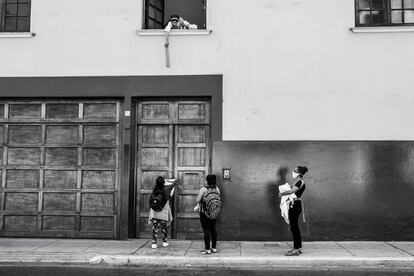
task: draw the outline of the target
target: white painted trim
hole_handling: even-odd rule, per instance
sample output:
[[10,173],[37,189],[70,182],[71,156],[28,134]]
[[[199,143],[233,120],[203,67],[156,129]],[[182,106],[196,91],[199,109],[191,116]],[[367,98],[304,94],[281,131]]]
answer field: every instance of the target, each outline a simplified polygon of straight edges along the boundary
[[30,38],[35,36],[35,33],[29,32],[0,32],[0,38]]
[[[206,29],[198,29],[194,30],[171,30],[170,35],[171,36],[191,36],[204,35],[208,35],[212,33],[212,30]],[[162,29],[149,29],[145,30],[137,30],[136,32],[138,36],[164,36],[165,34],[164,30]]]
[[354,33],[385,33],[404,32],[414,32],[414,26],[383,26],[381,27],[354,27],[350,28],[350,31]]

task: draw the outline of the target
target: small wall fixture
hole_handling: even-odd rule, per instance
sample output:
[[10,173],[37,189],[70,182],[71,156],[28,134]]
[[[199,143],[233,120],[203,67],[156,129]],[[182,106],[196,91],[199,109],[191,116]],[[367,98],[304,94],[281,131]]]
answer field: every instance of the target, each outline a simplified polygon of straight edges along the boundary
[[223,180],[230,181],[231,179],[231,175],[230,168],[223,168]]

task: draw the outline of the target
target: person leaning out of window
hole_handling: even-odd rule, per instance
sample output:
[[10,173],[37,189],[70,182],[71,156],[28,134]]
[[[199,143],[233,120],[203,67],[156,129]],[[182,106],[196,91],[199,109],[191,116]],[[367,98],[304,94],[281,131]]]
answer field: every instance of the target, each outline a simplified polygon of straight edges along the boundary
[[166,26],[164,30],[166,32],[170,32],[171,29],[197,29],[198,27],[196,24],[192,24],[187,21],[178,15],[171,15],[169,21]]
[[166,45],[168,48],[169,43],[169,39],[168,39],[171,29],[196,29],[199,27],[195,24],[192,24],[187,21],[178,15],[174,15],[171,15],[169,20],[164,30],[166,39],[165,43],[165,47]]

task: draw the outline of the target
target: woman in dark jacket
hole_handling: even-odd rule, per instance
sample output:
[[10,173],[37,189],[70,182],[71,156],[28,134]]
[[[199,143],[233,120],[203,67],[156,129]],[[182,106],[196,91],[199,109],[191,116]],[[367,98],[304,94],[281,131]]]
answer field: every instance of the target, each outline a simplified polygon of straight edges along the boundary
[[279,193],[279,197],[295,193],[296,197],[291,203],[288,213],[290,224],[290,229],[292,234],[294,245],[293,249],[287,252],[286,256],[297,256],[302,254],[302,244],[301,235],[298,222],[299,221],[299,217],[302,211],[301,197],[306,187],[305,183],[303,179],[304,176],[308,170],[308,168],[304,166],[297,166],[292,173],[292,179],[298,179],[298,181],[291,185],[291,189],[285,192]]

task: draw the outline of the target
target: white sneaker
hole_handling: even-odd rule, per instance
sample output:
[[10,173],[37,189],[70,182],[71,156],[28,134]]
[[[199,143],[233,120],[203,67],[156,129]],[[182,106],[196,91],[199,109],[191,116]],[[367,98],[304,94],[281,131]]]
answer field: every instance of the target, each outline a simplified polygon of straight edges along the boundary
[[217,249],[215,248],[211,248],[211,252],[213,253],[217,253]]
[[152,242],[151,247],[152,249],[156,249],[158,247],[157,244],[153,243]]
[[163,242],[162,246],[164,247],[168,247],[169,245],[169,243],[167,242]]

